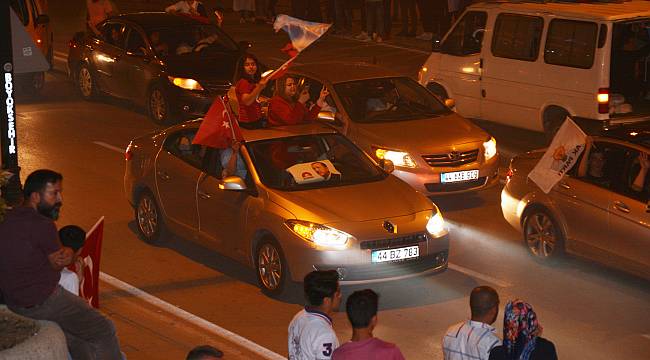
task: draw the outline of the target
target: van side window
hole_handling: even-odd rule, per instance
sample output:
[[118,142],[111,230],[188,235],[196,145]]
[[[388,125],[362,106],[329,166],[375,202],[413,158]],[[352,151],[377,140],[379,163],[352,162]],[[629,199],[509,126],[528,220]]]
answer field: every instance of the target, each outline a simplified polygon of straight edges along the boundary
[[594,62],[594,58],[598,29],[598,25],[593,22],[579,21],[559,19],[553,19],[550,23],[547,36],[544,54],[545,63],[556,65],[587,69],[591,68]]
[[21,22],[26,26],[29,22],[29,14],[25,0],[11,0],[11,7],[14,11]]
[[496,20],[494,33],[494,37],[492,43],[492,54],[496,57],[500,57],[528,61],[535,61],[538,55],[541,36],[543,25],[543,20],[541,17],[513,14],[499,14]]
[[461,56],[480,53],[487,16],[486,12],[468,11],[457,24],[453,30],[445,40],[441,47],[441,52],[452,55]]

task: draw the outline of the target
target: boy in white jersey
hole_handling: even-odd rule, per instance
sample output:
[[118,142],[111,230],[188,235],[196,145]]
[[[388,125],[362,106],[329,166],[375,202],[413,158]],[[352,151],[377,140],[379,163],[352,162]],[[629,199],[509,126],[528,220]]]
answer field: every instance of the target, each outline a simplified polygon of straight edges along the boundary
[[330,360],[335,349],[340,345],[332,326],[331,314],[338,310],[341,300],[341,293],[338,281],[338,273],[332,269],[328,271],[314,271],[306,275],[304,281],[304,290],[308,305],[298,313],[294,317],[289,325],[288,348],[289,360]]

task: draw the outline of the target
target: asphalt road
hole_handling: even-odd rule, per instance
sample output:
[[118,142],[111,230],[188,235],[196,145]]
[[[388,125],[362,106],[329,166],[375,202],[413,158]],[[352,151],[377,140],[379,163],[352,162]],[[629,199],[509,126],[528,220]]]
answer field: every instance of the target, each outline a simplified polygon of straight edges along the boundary
[[[143,110],[124,102],[107,99],[91,102],[82,101],[63,73],[62,53],[57,53],[56,71],[49,73],[43,96],[35,100],[18,96],[18,123],[20,160],[24,177],[33,170],[45,167],[64,173],[64,206],[59,226],[74,223],[89,229],[100,216],[106,216],[102,271],[202,318],[247,338],[277,353],[286,355],[286,328],[291,318],[300,308],[303,301],[300,287],[292,286],[282,298],[273,299],[262,294],[256,286],[254,272],[182,238],[171,238],[162,246],[148,245],[137,238],[131,209],[124,196],[122,187],[124,170],[123,152],[130,139],[157,128],[146,117]],[[520,236],[502,219],[499,203],[501,186],[497,186],[472,196],[435,198],[449,224],[452,238],[449,270],[442,274],[371,286],[381,294],[381,311],[375,335],[398,344],[408,359],[442,359],[440,341],[448,325],[469,317],[468,293],[474,286],[486,284],[496,287],[504,304],[508,299],[521,298],[532,303],[545,330],[543,336],[554,341],[561,359],[645,359],[650,352],[650,289],[648,282],[575,258],[568,258],[554,266],[538,264],[525,253]],[[329,51],[333,57],[358,61],[362,57],[376,58],[378,63],[412,75],[427,55],[422,52],[400,49],[398,44],[375,46],[344,39],[332,39]],[[283,45],[282,35],[267,36],[271,28],[264,25],[237,26],[231,16],[226,25],[237,40],[253,40],[256,53],[268,64],[278,64],[284,57],[277,49]],[[509,153],[521,152],[542,142],[540,135],[485,124]],[[78,19],[53,15],[53,21],[58,21],[57,51],[66,52],[65,45]],[[342,342],[350,338],[351,330],[343,312],[334,315],[334,326]],[[346,287],[345,296],[362,287]],[[501,335],[502,315],[495,323]],[[165,358],[164,353],[153,357]]]

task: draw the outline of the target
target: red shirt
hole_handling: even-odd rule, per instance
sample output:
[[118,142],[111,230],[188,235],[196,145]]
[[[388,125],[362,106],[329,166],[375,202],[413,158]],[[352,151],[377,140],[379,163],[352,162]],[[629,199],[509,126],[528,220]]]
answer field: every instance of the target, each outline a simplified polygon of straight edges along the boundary
[[4,221],[0,223],[0,288],[7,304],[19,307],[27,307],[41,304],[52,294],[58,283],[60,276],[60,271],[54,270],[49,262],[48,255],[58,250],[61,246],[59,242],[56,226],[52,220],[40,214],[34,209],[30,207],[18,207],[6,213]]
[[239,106],[239,121],[244,123],[253,122],[260,120],[261,116],[261,107],[259,103],[255,101],[250,105],[244,105],[241,97],[245,94],[250,94],[254,89],[256,85],[250,82],[246,79],[242,78],[237,83],[235,89],[237,99]]
[[351,341],[344,344],[335,350],[332,356],[332,360],[404,360],[402,353],[396,345],[376,338],[373,338],[362,341]]
[[275,96],[271,98],[269,106],[269,125],[272,126],[293,125],[310,122],[316,119],[321,108],[317,104],[308,110],[305,105],[298,102],[291,104],[282,97],[280,96]]

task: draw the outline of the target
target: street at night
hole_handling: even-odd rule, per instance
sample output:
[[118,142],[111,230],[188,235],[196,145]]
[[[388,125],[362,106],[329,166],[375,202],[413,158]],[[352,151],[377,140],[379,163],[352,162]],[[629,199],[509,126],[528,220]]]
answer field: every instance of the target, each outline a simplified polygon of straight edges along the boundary
[[[196,344],[212,344],[223,351],[226,359],[287,357],[287,328],[294,315],[305,305],[302,284],[290,283],[282,294],[274,298],[261,291],[254,270],[182,236],[169,235],[159,244],[149,244],[138,237],[138,226],[124,190],[126,148],[132,139],[166,128],[151,121],[144,108],[133,103],[104,96],[89,101],[82,98],[76,85],[67,75],[68,44],[75,32],[84,30],[85,3],[79,0],[61,1],[50,0],[49,14],[54,33],[53,69],[47,73],[41,96],[27,96],[16,91],[18,147],[22,181],[31,172],[45,167],[63,174],[63,205],[57,227],[74,224],[89,230],[102,215],[105,219],[101,265],[100,310],[114,321],[122,350],[129,359],[182,359]],[[498,291],[501,311],[494,325],[500,338],[503,333],[503,307],[510,299],[523,299],[534,306],[545,337],[554,343],[559,359],[646,359],[650,353],[650,287],[646,279],[569,254],[549,264],[531,257],[520,232],[514,229],[502,216],[501,196],[510,157],[547,146],[544,134],[481,120],[471,120],[496,138],[500,154],[499,179],[494,186],[472,193],[428,196],[441,210],[450,232],[448,269],[441,273],[377,283],[342,286],[342,308],[332,316],[334,329],[342,345],[353,333],[345,313],[345,300],[352,292],[370,287],[380,295],[378,321],[374,336],[397,344],[406,359],[443,359],[442,340],[448,327],[469,317],[469,294],[475,286],[489,285]],[[373,63],[414,79],[430,53],[430,42],[411,39],[370,43],[330,34],[318,50],[304,55],[326,61]],[[279,50],[288,42],[285,32],[275,33],[269,24],[241,24],[236,14],[228,11],[222,28],[237,41],[251,41],[251,52],[272,69],[285,62],[288,56]],[[646,232],[650,214],[645,213]],[[646,265],[650,253],[645,245]],[[134,4],[120,7],[134,9]],[[230,336],[224,329],[238,336]]]

